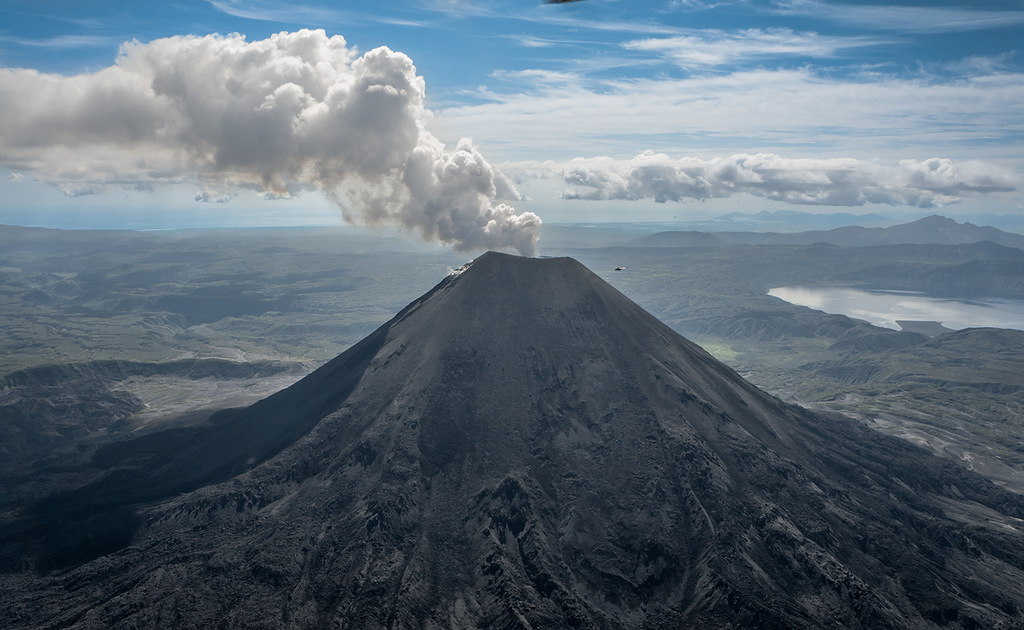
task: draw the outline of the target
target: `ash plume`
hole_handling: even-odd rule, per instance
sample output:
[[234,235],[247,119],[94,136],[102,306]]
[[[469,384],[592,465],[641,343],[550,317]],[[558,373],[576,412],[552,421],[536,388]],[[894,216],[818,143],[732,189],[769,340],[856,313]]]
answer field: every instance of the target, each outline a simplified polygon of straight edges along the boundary
[[302,191],[319,190],[341,207],[345,218],[353,223],[395,225],[464,250],[512,247],[527,255],[533,252],[540,220],[534,213],[518,213],[505,202],[520,199],[512,183],[489,164],[468,139],[449,149],[425,128],[431,114],[424,104],[425,85],[408,56],[381,46],[360,56],[341,36],[328,37],[323,30],[304,30],[250,42],[238,34],[176,37],[124,44],[115,64],[90,74],[63,76],[22,69],[0,68],[0,165],[30,174],[73,195],[86,194],[114,185],[150,189],[163,184],[196,183],[200,189],[196,200],[224,200],[231,189],[251,189],[276,197],[290,197]]

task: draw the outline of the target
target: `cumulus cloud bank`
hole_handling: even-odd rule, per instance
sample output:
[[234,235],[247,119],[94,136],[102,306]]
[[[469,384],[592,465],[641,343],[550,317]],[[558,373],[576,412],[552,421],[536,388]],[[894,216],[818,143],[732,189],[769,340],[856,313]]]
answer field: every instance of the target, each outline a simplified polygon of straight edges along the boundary
[[[629,161],[618,161],[605,158],[577,159],[563,166],[548,165],[547,170],[558,169],[565,183],[572,187],[563,194],[566,199],[623,200],[651,199],[658,202],[720,198],[742,193],[794,204],[837,206],[858,206],[868,203],[906,205],[927,208],[954,203],[967,196],[1016,191],[1021,184],[1019,175],[1008,169],[978,161],[955,162],[947,159],[904,160],[895,165],[883,165],[868,161],[846,158],[824,159],[787,159],[774,154],[736,155],[726,158],[703,159],[691,157],[674,160],[663,154],[646,152]],[[525,169],[536,175],[537,166]]]
[[424,106],[424,82],[407,56],[382,47],[360,56],[339,36],[329,37],[322,31],[302,30],[248,43],[242,35],[175,37],[125,45],[115,64],[94,73],[67,77],[20,69],[0,69],[0,164],[59,186],[68,194],[86,194],[111,185],[148,189],[161,184],[195,182],[200,188],[196,200],[225,202],[236,188],[254,189],[275,197],[288,197],[305,190],[319,190],[341,206],[346,219],[355,223],[396,225],[462,249],[514,247],[526,255],[533,252],[540,220],[534,213],[518,213],[503,201],[520,198],[513,185],[466,140],[450,149],[424,128],[431,114]]

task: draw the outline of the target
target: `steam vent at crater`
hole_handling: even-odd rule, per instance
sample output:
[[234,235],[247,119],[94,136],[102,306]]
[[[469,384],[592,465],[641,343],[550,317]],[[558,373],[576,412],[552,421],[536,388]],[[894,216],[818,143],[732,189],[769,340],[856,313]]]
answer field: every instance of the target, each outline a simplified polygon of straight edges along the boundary
[[95,455],[103,471],[82,486],[27,507],[3,529],[0,622],[4,628],[596,628],[600,629],[721,628],[1023,628],[1024,615],[1024,499],[950,462],[841,418],[816,415],[768,396],[660,322],[571,258],[535,259],[488,253],[434,287],[361,342],[296,384],[250,407],[219,412],[204,426],[155,433],[106,447]]

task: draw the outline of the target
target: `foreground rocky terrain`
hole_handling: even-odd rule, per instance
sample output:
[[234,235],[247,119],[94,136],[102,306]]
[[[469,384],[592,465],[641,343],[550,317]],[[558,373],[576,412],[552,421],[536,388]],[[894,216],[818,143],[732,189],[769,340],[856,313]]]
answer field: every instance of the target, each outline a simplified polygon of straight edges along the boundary
[[0,578],[0,626],[15,628],[241,627],[652,628],[1016,628],[1024,623],[1024,499],[961,467],[842,418],[818,415],[768,396],[661,323],[571,259],[526,259],[490,253],[445,280],[361,342],[295,385],[248,408],[220,412],[205,423],[156,432],[99,449],[88,464],[98,472],[87,484],[26,505],[5,518],[0,542],[6,571]]

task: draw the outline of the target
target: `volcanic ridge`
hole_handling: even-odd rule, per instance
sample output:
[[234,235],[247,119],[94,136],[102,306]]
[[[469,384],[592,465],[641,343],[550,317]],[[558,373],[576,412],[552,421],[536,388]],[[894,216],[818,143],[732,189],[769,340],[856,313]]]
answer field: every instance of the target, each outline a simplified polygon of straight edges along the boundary
[[[1022,628],[1024,619],[1024,499],[960,467],[849,421],[789,406],[755,388],[693,343],[683,338],[571,258],[530,259],[491,252],[450,276],[364,340],[292,387],[245,409],[219,412],[202,428],[152,434],[100,451],[93,462],[104,474],[80,487],[21,510],[0,539],[8,568],[0,578],[0,625],[9,628],[221,627],[226,628]],[[56,554],[54,532],[70,532],[69,521],[93,523],[73,549]]]

